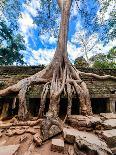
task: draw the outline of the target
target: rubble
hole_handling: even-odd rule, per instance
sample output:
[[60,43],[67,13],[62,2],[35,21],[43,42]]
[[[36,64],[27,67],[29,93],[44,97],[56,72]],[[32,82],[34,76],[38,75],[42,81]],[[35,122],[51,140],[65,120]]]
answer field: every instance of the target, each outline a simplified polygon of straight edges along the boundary
[[60,139],[52,139],[51,151],[62,153],[64,153],[64,141]]

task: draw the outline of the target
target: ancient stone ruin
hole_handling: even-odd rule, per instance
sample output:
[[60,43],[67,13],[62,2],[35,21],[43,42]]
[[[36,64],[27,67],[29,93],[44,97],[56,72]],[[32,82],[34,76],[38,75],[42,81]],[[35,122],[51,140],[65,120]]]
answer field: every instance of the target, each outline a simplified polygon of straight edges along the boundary
[[[38,113],[40,106],[40,101],[42,89],[43,85],[35,85],[29,88],[26,94],[26,102],[29,113],[28,119],[23,121],[17,119],[19,104],[19,100],[17,96],[14,103],[14,94],[11,93],[7,96],[0,96],[0,112],[1,116],[0,127],[0,153],[1,155],[6,153],[8,155],[12,154],[21,155],[38,155],[36,154],[45,155],[60,155],[64,154],[69,155],[79,155],[83,154],[90,155],[94,155],[98,154],[101,155],[116,154],[116,81],[111,79],[104,80],[96,79],[92,77],[82,76],[81,78],[85,81],[90,93],[93,116],[84,116],[80,114],[80,106],[79,99],[73,94],[71,107],[68,107],[67,95],[62,94],[59,104],[59,110],[58,117],[55,119],[48,113],[50,100],[48,93],[45,105],[43,117],[39,118]],[[31,67],[10,67],[0,67],[0,88],[1,90],[9,86],[14,84],[20,80],[29,76],[43,69],[40,67],[33,66]],[[79,70],[82,70],[86,72],[90,72],[101,75],[109,74],[113,76],[116,76],[116,71],[108,69],[104,70],[96,69],[85,69],[80,68]]]

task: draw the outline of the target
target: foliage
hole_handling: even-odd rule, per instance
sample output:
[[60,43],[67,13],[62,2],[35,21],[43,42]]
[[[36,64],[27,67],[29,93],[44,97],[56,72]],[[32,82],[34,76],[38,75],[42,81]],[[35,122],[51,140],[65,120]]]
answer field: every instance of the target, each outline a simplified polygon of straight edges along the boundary
[[40,8],[36,11],[38,11],[38,15],[35,17],[33,17],[34,21],[38,26],[38,30],[39,34],[41,34],[50,33],[51,35],[55,34],[54,35],[56,38],[58,34],[59,25],[59,21],[58,21],[60,14],[59,8],[57,4],[57,1],[56,0],[50,1],[52,0],[42,0],[40,1],[41,5],[40,3]]
[[74,62],[74,65],[77,67],[79,67],[82,68],[80,67],[84,68],[88,68],[89,66],[88,62],[87,62],[83,56],[76,58]]
[[15,63],[16,64],[24,64],[23,57],[23,55],[19,53],[21,50],[25,50],[25,47],[23,38],[19,32],[18,21],[18,19],[20,15],[21,4],[20,1],[14,0],[2,0],[1,3],[1,10],[0,15],[1,13],[0,20],[0,65],[11,65]]
[[104,38],[103,38],[105,42],[106,43],[110,41],[111,40],[115,39],[116,35],[116,9],[115,0],[98,0],[100,5],[100,9],[98,15],[98,19],[97,19],[101,26],[103,25],[105,33],[104,34]]
[[90,60],[93,64],[92,67],[95,68],[103,68],[116,69],[116,47],[114,47],[106,54],[104,54],[100,53],[90,58]]
[[20,15],[21,9],[21,1],[19,0],[2,0],[1,2],[0,11],[1,9],[0,14],[0,21],[5,20],[9,26],[12,30],[15,29],[13,30],[18,30],[18,19]]
[[17,65],[18,64],[22,64],[24,63],[23,59],[23,55],[18,52],[21,50],[25,50],[24,41],[21,35],[19,34],[14,34],[12,29],[8,27],[6,23],[2,21],[0,23],[0,65],[10,65],[14,63],[15,61]]

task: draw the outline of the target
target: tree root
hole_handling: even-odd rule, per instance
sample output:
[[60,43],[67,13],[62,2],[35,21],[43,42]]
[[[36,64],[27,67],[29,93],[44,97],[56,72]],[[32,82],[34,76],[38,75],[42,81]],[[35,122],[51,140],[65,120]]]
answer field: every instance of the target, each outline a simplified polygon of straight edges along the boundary
[[43,119],[38,119],[35,121],[21,121],[14,123],[13,122],[13,126],[30,126],[31,127],[41,124],[41,121],[42,123]]
[[116,77],[115,76],[107,75],[102,76],[92,73],[87,73],[79,71],[79,74],[82,75],[93,77],[97,79],[104,80],[110,79],[115,80],[116,80]]
[[[78,96],[80,103],[80,114],[85,115],[92,115],[92,110],[89,92],[85,82],[81,80],[80,75],[92,76],[101,80],[111,79],[115,81],[116,77],[108,75],[104,76],[100,76],[92,73],[86,73],[78,71],[69,61],[70,60],[65,59],[65,60],[58,63],[56,63],[57,61],[53,60],[53,61],[47,68],[40,72],[28,78],[26,78],[18,82],[18,83],[3,90],[0,90],[0,96],[5,96],[11,93],[18,93],[19,103],[18,118],[21,120],[25,120],[28,115],[28,110],[26,104],[26,93],[29,87],[32,85],[38,84],[45,83],[41,96],[41,100],[40,107],[38,115],[39,117],[43,117],[44,115],[45,104],[47,95],[51,94],[50,95],[50,99],[49,112],[53,114],[54,117],[58,117],[59,107],[60,98],[62,93],[66,94],[68,99],[67,115],[71,115],[72,99],[73,94],[75,94]],[[13,106],[15,106],[16,98],[16,94],[13,102]],[[26,121],[25,124],[27,123],[28,124]]]

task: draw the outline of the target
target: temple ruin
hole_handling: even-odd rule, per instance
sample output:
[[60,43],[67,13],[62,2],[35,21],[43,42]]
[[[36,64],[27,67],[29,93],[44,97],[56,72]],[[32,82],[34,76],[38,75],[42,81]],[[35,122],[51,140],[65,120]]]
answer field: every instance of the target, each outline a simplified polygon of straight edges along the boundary
[[[82,78],[86,83],[90,93],[93,114],[108,113],[113,112],[111,113],[116,113],[116,84],[115,80],[108,79],[103,81],[104,80],[101,80],[90,77],[83,76]],[[0,89],[2,89],[14,84],[20,80],[29,76],[43,69],[43,67],[32,66],[28,67],[21,67],[9,66],[3,67],[4,66],[0,67]],[[42,90],[42,86],[38,85],[35,85],[30,88],[26,94],[26,98],[27,106],[29,110],[29,113],[33,116],[37,116],[39,111],[41,94]],[[8,117],[12,117],[18,113],[18,97],[16,100],[16,106],[13,110],[13,97],[11,93],[9,96],[5,97],[0,97],[0,111],[2,114],[2,110],[4,112],[3,104],[7,104],[6,108],[8,108]],[[64,119],[67,114],[67,106],[68,106],[67,102],[67,98],[65,94],[62,94],[62,95],[59,106],[59,118]],[[115,76],[116,74],[116,70],[104,69],[102,69],[80,68],[81,71],[95,73],[100,75],[109,74]],[[75,98],[75,95],[73,95],[71,111],[71,115],[79,115],[79,102],[78,98]],[[49,96],[48,94],[46,101],[45,107],[44,109],[44,113],[45,115],[49,108]]]

